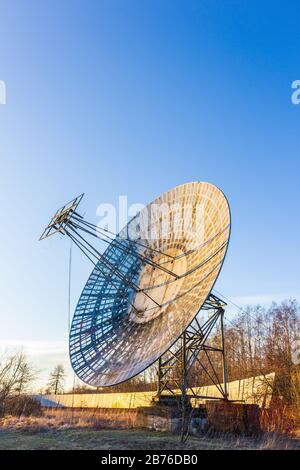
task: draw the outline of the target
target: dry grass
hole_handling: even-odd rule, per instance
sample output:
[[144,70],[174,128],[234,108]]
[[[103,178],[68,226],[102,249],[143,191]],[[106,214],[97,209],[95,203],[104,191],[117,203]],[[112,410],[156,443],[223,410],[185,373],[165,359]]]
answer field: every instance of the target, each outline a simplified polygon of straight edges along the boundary
[[62,449],[111,450],[118,449],[122,450],[129,449],[159,450],[168,449],[189,449],[193,450],[200,449],[223,449],[227,450],[232,449],[240,450],[245,449],[291,449],[300,448],[298,439],[285,438],[274,434],[267,434],[258,439],[230,435],[222,436],[204,436],[200,438],[190,437],[185,444],[180,444],[178,436],[167,433],[151,431],[142,429],[105,429],[98,425],[95,430],[95,424],[91,422],[91,415],[86,419],[82,418],[73,423],[68,419],[50,415],[41,417],[23,417],[19,418],[8,416],[0,420],[0,450],[13,449],[17,450],[30,449]]

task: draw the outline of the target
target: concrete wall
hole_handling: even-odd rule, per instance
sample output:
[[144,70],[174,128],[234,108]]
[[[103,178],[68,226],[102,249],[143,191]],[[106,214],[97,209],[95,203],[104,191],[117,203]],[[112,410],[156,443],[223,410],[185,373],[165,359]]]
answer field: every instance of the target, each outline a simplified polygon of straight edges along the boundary
[[[152,400],[157,392],[135,392],[131,393],[104,393],[48,395],[42,398],[50,401],[53,405],[58,404],[68,407],[85,408],[125,408],[129,409],[141,407],[148,407],[153,405]],[[228,383],[228,387],[229,399],[234,400],[243,401],[248,404],[257,404],[261,407],[268,407],[272,396],[272,389],[275,378],[275,374],[271,373],[265,376],[258,376],[246,379],[233,381]],[[221,396],[216,386],[207,386],[205,387],[193,388],[196,394],[208,397],[219,397]],[[204,403],[205,399],[201,400],[194,400],[193,406]]]

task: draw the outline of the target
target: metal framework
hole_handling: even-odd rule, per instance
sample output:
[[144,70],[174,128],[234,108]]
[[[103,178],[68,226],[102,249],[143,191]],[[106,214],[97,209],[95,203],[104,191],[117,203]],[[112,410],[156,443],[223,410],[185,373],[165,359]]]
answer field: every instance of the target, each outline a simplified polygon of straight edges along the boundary
[[[191,398],[221,399],[228,400],[226,365],[223,318],[225,312],[224,308],[227,304],[211,293],[203,305],[201,310],[207,310],[212,313],[206,321],[201,325],[196,316],[193,323],[184,331],[179,340],[179,347],[170,349],[167,353],[160,357],[158,361],[158,384],[157,395],[155,400],[163,403],[174,397],[179,398],[183,405],[188,405]],[[209,379],[217,388],[220,393],[220,397],[216,397],[198,394],[193,386],[189,383],[189,373],[196,361]],[[220,347],[211,346],[207,342],[218,322],[220,324],[221,342]],[[216,353],[220,354],[222,362],[222,377],[219,376],[211,359],[211,355]],[[202,357],[207,359],[208,366],[203,362]]]

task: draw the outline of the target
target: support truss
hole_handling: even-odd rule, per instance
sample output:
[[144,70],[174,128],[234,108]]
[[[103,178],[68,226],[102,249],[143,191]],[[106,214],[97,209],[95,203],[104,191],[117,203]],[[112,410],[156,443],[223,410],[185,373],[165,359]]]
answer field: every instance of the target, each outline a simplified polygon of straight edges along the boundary
[[[201,310],[207,310],[212,312],[207,321],[201,325],[196,317],[193,323],[184,332],[179,339],[180,343],[177,349],[173,347],[158,360],[158,387],[156,400],[162,403],[174,398],[178,398],[184,406],[188,404],[191,398],[200,398],[228,400],[226,369],[226,361],[224,341],[224,331],[223,320],[225,303],[215,295],[210,294],[203,306]],[[205,373],[207,377],[217,388],[220,393],[220,398],[200,395],[195,392],[195,388],[190,384],[189,377],[189,373],[195,361]],[[207,344],[208,339],[218,323],[220,324],[221,339],[221,343],[220,347],[214,347]],[[211,358],[212,354],[217,354],[221,356],[222,366],[222,377],[219,377]],[[209,366],[205,365],[203,361],[204,356],[205,357]]]

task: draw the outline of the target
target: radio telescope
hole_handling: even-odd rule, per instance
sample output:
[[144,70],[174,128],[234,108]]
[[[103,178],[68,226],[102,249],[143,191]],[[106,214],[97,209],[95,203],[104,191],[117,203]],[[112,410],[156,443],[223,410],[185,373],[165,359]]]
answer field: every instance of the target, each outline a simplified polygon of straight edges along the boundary
[[[224,386],[220,391],[223,398],[227,399],[225,356],[223,334],[223,323],[224,303],[211,292],[222,266],[229,242],[231,221],[229,205],[225,196],[215,185],[204,182],[192,182],[177,187],[164,193],[143,209],[116,235],[85,220],[77,211],[82,195],[76,198],[57,211],[40,238],[44,239],[57,232],[69,237],[92,262],[94,266],[80,297],[72,321],[69,344],[71,364],[78,377],[87,384],[98,387],[115,385],[134,377],[159,359],[158,388],[159,395],[168,390],[171,394],[176,384],[184,394],[189,386],[186,380],[188,369],[197,358],[199,351],[222,353]],[[206,341],[218,319],[222,323],[222,345],[218,348],[207,347]],[[88,238],[97,237],[109,245],[103,253]],[[168,371],[180,364],[181,375],[179,379],[168,378]],[[203,312],[208,311],[213,312],[206,318]]]

